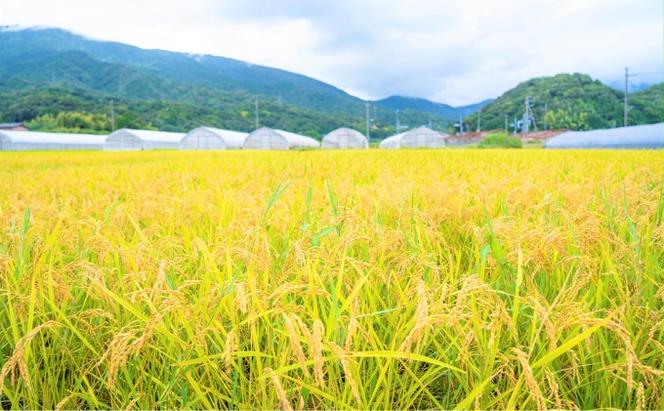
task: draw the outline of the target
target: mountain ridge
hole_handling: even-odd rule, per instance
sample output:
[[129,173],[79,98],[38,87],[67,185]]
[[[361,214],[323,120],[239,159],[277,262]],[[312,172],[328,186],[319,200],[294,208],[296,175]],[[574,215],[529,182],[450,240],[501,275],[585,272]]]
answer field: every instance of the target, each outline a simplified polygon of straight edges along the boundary
[[[110,102],[115,100],[117,113],[124,119],[133,119],[124,125],[161,128],[173,131],[184,131],[188,126],[204,124],[217,127],[230,127],[246,131],[256,126],[253,121],[256,101],[262,125],[276,126],[319,137],[337,126],[350,126],[365,132],[365,102],[335,86],[304,75],[224,57],[142,48],[118,42],[93,39],[62,29],[46,27],[24,29],[4,26],[0,31],[0,92],[0,121],[26,121],[36,117],[70,111],[85,111],[111,117]],[[426,111],[405,106],[400,115],[405,124],[430,124],[443,132],[456,115]],[[394,110],[374,102],[372,111],[371,134],[377,139],[394,133]]]
[[461,106],[453,106],[443,103],[437,102],[427,99],[411,96],[393,95],[374,101],[375,103],[387,108],[400,110],[409,108],[449,117],[450,119],[454,119],[459,116],[465,116],[471,114],[494,100],[495,99],[486,99],[477,103]]
[[146,49],[118,42],[93,39],[59,28],[41,27],[37,29],[0,30],[0,36],[4,35],[4,47],[0,45],[0,51],[8,58],[23,56],[22,50],[17,53],[10,50],[19,50],[29,41],[33,49],[43,51],[74,51],[84,52],[93,58],[103,63],[120,64],[149,71],[173,82],[212,87],[226,91],[241,91],[283,100],[285,102],[306,108],[351,114],[363,113],[365,101],[346,92],[342,89],[309,76],[236,59],[208,54],[199,54],[176,52],[157,49]]

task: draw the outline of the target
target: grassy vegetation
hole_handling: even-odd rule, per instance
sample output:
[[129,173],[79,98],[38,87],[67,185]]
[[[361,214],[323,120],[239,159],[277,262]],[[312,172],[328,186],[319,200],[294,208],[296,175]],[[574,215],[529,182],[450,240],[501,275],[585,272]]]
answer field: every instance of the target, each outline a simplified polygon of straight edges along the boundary
[[503,409],[589,408],[662,409],[662,213],[662,160],[660,151],[563,151],[525,150],[440,150],[171,153],[0,153],[0,406],[17,409],[49,408],[342,409],[466,408]]
[[514,136],[510,136],[509,134],[502,132],[488,134],[477,146],[480,148],[523,148],[523,143],[521,138]]

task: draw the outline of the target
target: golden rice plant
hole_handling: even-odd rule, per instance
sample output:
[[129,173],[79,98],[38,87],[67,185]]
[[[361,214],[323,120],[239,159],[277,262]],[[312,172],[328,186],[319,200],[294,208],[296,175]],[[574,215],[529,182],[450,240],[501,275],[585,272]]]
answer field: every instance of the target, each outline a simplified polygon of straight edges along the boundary
[[0,153],[0,407],[18,409],[535,409],[581,408],[661,409],[663,376],[662,151],[429,150],[369,151],[282,152]]

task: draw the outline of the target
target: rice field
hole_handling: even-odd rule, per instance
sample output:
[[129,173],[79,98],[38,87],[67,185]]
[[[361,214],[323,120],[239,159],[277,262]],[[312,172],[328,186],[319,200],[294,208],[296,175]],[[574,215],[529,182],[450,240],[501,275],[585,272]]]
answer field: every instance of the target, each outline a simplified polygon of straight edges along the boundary
[[663,160],[661,151],[427,150],[380,151],[285,152],[0,153],[0,408],[25,409],[500,409],[567,409],[580,408],[661,409],[663,376],[662,199]]

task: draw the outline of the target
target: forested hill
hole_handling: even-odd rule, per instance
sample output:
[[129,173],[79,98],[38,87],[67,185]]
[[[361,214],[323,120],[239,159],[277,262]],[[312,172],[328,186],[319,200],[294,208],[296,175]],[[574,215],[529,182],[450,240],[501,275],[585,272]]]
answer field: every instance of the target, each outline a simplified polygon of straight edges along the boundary
[[147,99],[182,98],[195,102],[196,96],[185,95],[175,86],[198,87],[229,93],[244,93],[268,96],[305,108],[332,110],[336,112],[351,113],[363,109],[363,101],[335,87],[303,75],[222,57],[145,49],[121,43],[94,40],[61,29],[43,28],[16,30],[6,28],[0,31],[0,52],[2,56],[0,70],[3,74],[4,82],[19,87],[29,85],[57,83],[92,89],[124,97]]
[[[580,130],[617,127],[623,125],[623,92],[614,89],[587,75],[586,74],[560,74],[550,77],[544,77],[531,79],[506,92],[481,110],[481,129],[498,129],[504,127],[506,115],[510,124],[516,118],[522,118],[524,111],[524,100],[529,97],[536,127],[543,128],[546,119],[548,128],[562,128]],[[629,107],[629,125],[662,122],[662,83],[628,95]],[[465,118],[465,123],[474,128],[477,120],[477,113]]]
[[[107,115],[108,120],[93,124],[110,124],[111,100],[118,120],[115,126],[152,127],[167,130],[184,130],[203,124],[249,131],[254,127],[254,103],[258,99],[260,124],[319,136],[335,127],[346,125],[365,130],[365,102],[333,86],[302,75],[222,57],[143,49],[125,44],[93,40],[64,30],[47,28],[17,30],[10,27],[0,28],[0,121],[27,121],[43,115],[55,116],[60,112],[86,112],[100,119]],[[444,129],[454,116],[407,107],[400,113],[404,123],[419,125],[432,121],[435,128]],[[383,137],[394,132],[394,110],[377,103],[372,111],[374,136]],[[53,128],[52,118],[33,121],[33,126]],[[56,128],[70,128],[71,124],[60,123]]]

